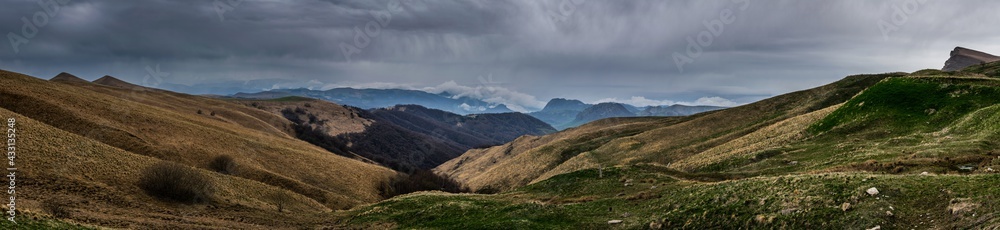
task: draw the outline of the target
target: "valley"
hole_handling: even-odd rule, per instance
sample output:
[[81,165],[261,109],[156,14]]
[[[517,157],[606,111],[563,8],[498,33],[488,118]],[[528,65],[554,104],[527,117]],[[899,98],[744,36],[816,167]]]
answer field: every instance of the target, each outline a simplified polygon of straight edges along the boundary
[[[18,182],[19,191],[33,190],[17,198],[22,215],[42,217],[26,223],[46,227],[66,226],[64,220],[96,226],[182,226],[196,228],[215,226],[318,226],[360,228],[599,228],[655,229],[861,227],[906,228],[958,228],[998,226],[994,185],[1000,178],[999,126],[1000,80],[989,75],[1000,64],[992,63],[952,72],[934,70],[850,76],[828,85],[778,96],[742,106],[685,116],[605,118],[559,132],[541,120],[519,113],[460,115],[411,104],[367,110],[304,97],[265,99],[212,98],[187,95],[134,85],[108,76],[92,83],[63,72],[49,82],[5,71],[3,81],[21,86],[0,92],[4,115],[18,120],[19,164],[25,165]],[[211,185],[207,200],[186,201],[160,197],[144,187],[139,175],[167,164]],[[603,104],[612,111],[629,112],[618,104]],[[183,219],[186,224],[161,219],[167,216]],[[178,216],[169,210],[186,210],[190,215]],[[121,216],[130,216],[130,222],[115,221]],[[264,217],[280,215],[285,222]]]
[[533,229],[695,229],[1000,229],[1000,62],[997,25],[1000,1],[975,0],[957,1],[894,0],[882,1],[714,1],[678,0],[585,1],[483,0],[441,1],[362,0],[309,1],[217,0],[212,1],[0,0],[0,30],[7,33],[11,45],[0,45],[0,120],[7,121],[2,229],[366,229]]

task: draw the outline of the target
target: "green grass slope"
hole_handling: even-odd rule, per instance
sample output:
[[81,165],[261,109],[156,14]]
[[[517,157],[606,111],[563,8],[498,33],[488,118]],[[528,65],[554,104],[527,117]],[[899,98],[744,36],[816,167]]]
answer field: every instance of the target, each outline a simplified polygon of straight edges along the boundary
[[445,163],[435,169],[439,173],[452,177],[475,190],[498,190],[503,191],[543,180],[552,176],[582,169],[625,164],[654,162],[664,164],[676,162],[709,150],[774,124],[843,103],[858,93],[886,78],[906,76],[902,73],[851,76],[831,84],[807,90],[790,93],[743,106],[698,114],[693,116],[674,118],[620,118],[599,121],[543,137],[520,139],[502,146],[479,150],[472,150],[460,157]]
[[[885,229],[1000,229],[1000,210],[997,184],[1000,180],[1000,107],[1000,80],[977,73],[956,73],[921,71],[913,74],[876,75],[869,84],[844,84],[859,81],[850,78],[821,88],[785,95],[753,104],[667,122],[634,120],[647,128],[636,128],[625,122],[580,127],[591,132],[568,130],[557,134],[511,143],[496,150],[473,150],[440,170],[477,186],[507,186],[503,193],[492,195],[423,193],[400,197],[350,211],[350,225],[410,228],[484,229],[501,228],[564,229],[722,229],[745,228],[784,229],[864,229],[878,227]],[[511,176],[540,169],[544,172],[531,179],[510,183]],[[855,92],[846,96],[822,92]],[[879,190],[877,195],[866,192],[872,188]],[[724,113],[730,117],[712,117]]]
[[[400,228],[435,229],[732,229],[864,229],[879,226],[884,229],[909,229],[1000,228],[998,215],[1000,187],[986,185],[1000,183],[1000,175],[994,174],[969,176],[955,175],[890,175],[859,173],[833,173],[764,177],[713,182],[684,179],[693,175],[683,175],[660,166],[648,165],[635,165],[605,169],[602,173],[592,169],[565,174],[500,195],[422,193],[395,198],[373,205],[353,210],[348,225],[358,227],[387,226]],[[880,191],[877,195],[869,195],[866,191],[872,187]],[[608,224],[612,220],[622,220],[621,224]]]

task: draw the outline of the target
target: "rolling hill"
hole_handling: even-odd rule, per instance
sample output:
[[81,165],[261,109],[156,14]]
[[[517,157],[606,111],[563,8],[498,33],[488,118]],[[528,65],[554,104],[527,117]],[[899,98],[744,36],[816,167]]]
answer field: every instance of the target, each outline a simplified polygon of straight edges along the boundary
[[[90,225],[120,228],[190,228],[509,229],[750,229],[1000,229],[1000,187],[1000,141],[1000,62],[970,66],[958,71],[922,70],[911,73],[853,75],[820,87],[785,94],[746,105],[685,116],[605,118],[544,136],[552,128],[523,114],[459,115],[412,105],[366,110],[300,97],[253,100],[214,99],[124,84],[108,76],[96,84],[64,76],[48,81],[10,72],[0,72],[0,100],[0,116],[17,119],[19,179],[18,209],[29,226],[71,228]],[[418,192],[384,199],[402,174],[377,164],[376,153],[427,147],[462,147],[511,139],[505,144],[471,150],[432,169],[479,193]],[[207,201],[178,201],[155,194],[144,181],[161,165],[170,165],[210,191]],[[396,159],[417,155],[384,155]],[[526,132],[539,132],[535,135],[514,135]]]
[[[43,214],[63,213],[59,217],[79,223],[120,228],[205,228],[221,226],[256,228],[263,226],[289,226],[297,224],[271,218],[282,214],[276,210],[299,213],[323,213],[382,200],[381,188],[399,174],[387,168],[333,154],[292,136],[291,122],[279,116],[260,110],[220,100],[148,89],[121,82],[111,77],[92,83],[76,81],[47,81],[11,72],[0,72],[0,115],[17,119],[18,139],[19,186],[18,209],[24,213]],[[140,180],[150,168],[164,162],[172,162],[177,168],[209,183],[213,194],[204,204],[183,205],[157,197],[140,187]],[[233,159],[224,174],[213,168],[211,161],[227,155]]]
[[[779,96],[744,106],[686,117],[668,118],[620,118],[595,122],[548,136],[533,138],[523,138],[505,145],[483,150],[474,150],[436,168],[439,172],[452,177],[473,189],[483,189],[504,191],[539,181],[558,174],[594,167],[644,162],[656,162],[664,165],[693,155],[781,121],[823,109],[844,102],[852,96],[885,78],[906,75],[899,73],[890,74],[853,76],[829,85]],[[510,153],[508,149],[522,149]]]
[[496,195],[421,193],[400,197],[351,210],[352,226],[390,223],[403,228],[564,228],[687,229],[746,228],[904,228],[923,229],[1000,227],[996,184],[1000,179],[1000,143],[996,142],[1000,133],[1000,80],[978,70],[992,70],[1000,64],[992,63],[956,72],[924,71],[851,76],[831,84],[771,98],[747,105],[684,117],[604,119],[543,137],[523,137],[502,146],[473,150],[434,169],[480,191]]

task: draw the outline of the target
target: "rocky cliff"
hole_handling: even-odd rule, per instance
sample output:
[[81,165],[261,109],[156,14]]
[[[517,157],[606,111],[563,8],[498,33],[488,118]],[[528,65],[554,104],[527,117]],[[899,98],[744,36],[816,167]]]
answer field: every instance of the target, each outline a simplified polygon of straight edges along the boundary
[[974,50],[961,47],[956,47],[950,54],[951,57],[945,62],[945,66],[941,70],[948,71],[957,71],[969,66],[997,61],[1000,61],[1000,57],[979,51]]

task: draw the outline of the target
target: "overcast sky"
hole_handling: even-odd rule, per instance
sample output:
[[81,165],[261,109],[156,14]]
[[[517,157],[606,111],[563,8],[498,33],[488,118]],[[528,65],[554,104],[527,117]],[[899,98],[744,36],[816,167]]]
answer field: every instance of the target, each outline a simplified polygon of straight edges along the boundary
[[[397,2],[381,0],[280,0],[161,1],[44,0],[40,2],[69,1],[57,10],[40,6],[36,0],[0,0],[0,31],[7,39],[0,47],[0,68],[44,78],[66,71],[91,81],[106,74],[141,84],[171,83],[188,85],[259,79],[283,79],[291,81],[278,87],[312,87],[316,89],[343,87],[407,88],[458,93],[507,104],[518,111],[539,109],[548,100],[556,97],[580,99],[586,102],[618,101],[641,105],[682,103],[693,104],[734,105],[825,84],[851,74],[905,71],[942,67],[952,47],[959,46],[1000,54],[1000,1],[772,1],[754,0],[696,1],[524,0],[512,1],[480,0],[458,1],[404,0]],[[151,81],[146,72],[158,65],[162,81]]]

